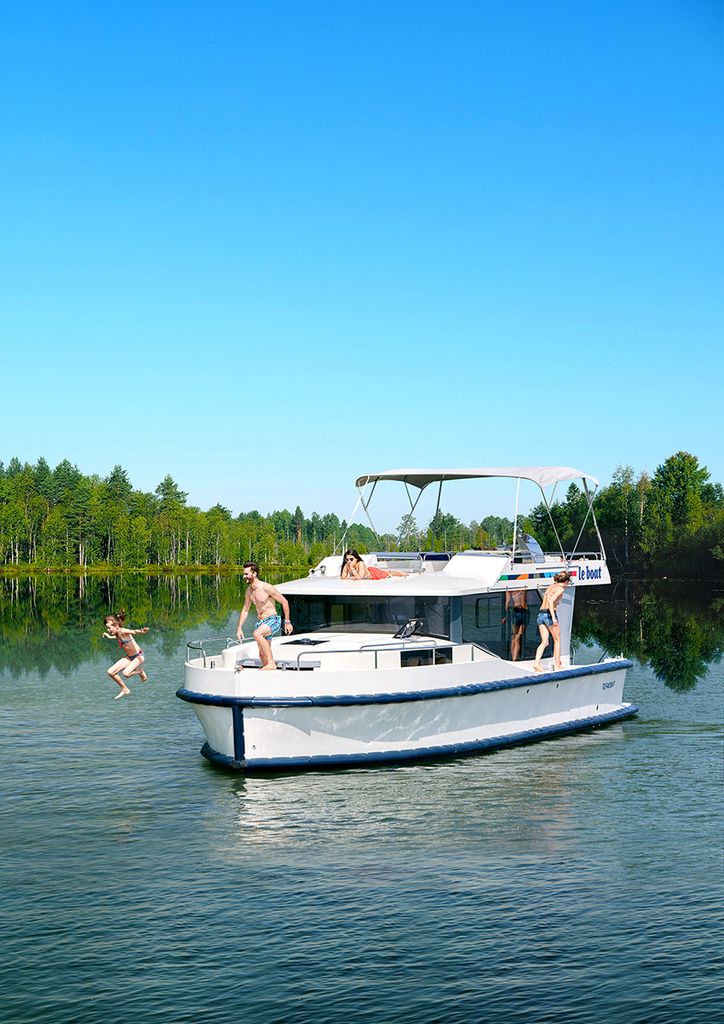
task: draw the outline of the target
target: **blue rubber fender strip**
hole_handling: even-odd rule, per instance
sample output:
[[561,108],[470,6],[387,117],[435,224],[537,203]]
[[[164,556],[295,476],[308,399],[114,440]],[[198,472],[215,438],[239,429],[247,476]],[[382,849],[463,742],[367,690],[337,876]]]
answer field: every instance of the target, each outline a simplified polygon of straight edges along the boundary
[[175,692],[178,698],[187,702],[213,706],[272,707],[316,706],[320,707],[383,704],[459,697],[495,691],[540,685],[552,682],[564,682],[584,676],[602,674],[630,668],[633,664],[630,660],[621,659],[585,667],[578,667],[508,679],[426,690],[356,695],[325,695],[293,697],[222,696],[197,692],[181,687]]

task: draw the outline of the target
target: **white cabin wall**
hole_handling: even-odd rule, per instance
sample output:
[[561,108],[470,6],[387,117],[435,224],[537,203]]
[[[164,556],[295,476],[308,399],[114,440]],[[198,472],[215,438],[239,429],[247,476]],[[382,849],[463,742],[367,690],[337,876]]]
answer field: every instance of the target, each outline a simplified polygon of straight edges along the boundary
[[561,647],[561,657],[566,658],[570,657],[571,649],[571,640],[575,595],[575,588],[568,586],[565,591],[557,609],[557,617],[560,625]]

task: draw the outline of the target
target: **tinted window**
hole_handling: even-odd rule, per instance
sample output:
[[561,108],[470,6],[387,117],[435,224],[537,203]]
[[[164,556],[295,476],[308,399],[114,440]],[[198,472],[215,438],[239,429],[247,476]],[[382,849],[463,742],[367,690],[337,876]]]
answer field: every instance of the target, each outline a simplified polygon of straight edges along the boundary
[[432,650],[413,651],[400,651],[400,661],[401,667],[417,667],[431,665],[433,664],[433,654]]
[[[476,642],[506,660],[533,660],[540,638],[536,620],[540,604],[540,596],[536,590],[528,590],[524,597],[518,596],[516,604],[512,597],[506,609],[506,594],[463,597],[462,618],[463,642]],[[549,650],[544,655],[552,654],[552,643]]]
[[298,596],[289,596],[290,616],[296,632],[331,631],[349,631],[393,634],[411,618],[421,618],[424,624],[417,633],[448,639],[450,626],[449,599],[425,597],[394,597],[372,600],[363,596],[310,598]]

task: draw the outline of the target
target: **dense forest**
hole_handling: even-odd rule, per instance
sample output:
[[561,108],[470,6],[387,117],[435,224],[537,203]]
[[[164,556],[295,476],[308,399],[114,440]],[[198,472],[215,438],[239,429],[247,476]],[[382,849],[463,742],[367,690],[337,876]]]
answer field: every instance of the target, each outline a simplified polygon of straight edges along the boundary
[[[0,568],[11,571],[50,569],[176,570],[197,567],[234,567],[251,558],[266,566],[311,566],[342,544],[363,551],[388,548],[458,550],[471,547],[493,548],[512,539],[513,521],[490,515],[466,524],[440,510],[430,523],[419,525],[411,514],[403,516],[394,535],[377,536],[368,525],[348,524],[333,513],[304,515],[300,507],[263,515],[255,510],[234,515],[220,503],[205,511],[187,504],[187,494],[167,475],[152,493],[134,490],[126,470],[116,465],[107,477],[86,476],[66,459],[53,469],[42,457],[33,465],[12,458],[6,467],[0,462]],[[698,575],[719,575],[724,565],[724,490],[691,453],[677,452],[650,474],[621,466],[596,498],[595,509],[613,571],[642,570],[693,571]],[[535,536],[545,549],[557,550],[557,536],[565,550],[598,547],[583,492],[573,483],[563,498],[551,506],[553,525],[543,502],[521,518],[520,527]]]

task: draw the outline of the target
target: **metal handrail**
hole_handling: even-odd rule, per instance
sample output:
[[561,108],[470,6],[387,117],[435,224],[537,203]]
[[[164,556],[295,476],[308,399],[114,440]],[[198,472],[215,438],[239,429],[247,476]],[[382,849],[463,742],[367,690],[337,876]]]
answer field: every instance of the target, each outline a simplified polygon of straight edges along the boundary
[[241,641],[235,638],[231,638],[227,636],[215,637],[192,641],[186,643],[187,655],[187,660],[190,660],[189,651],[200,651],[203,659],[203,666],[206,667],[206,662],[207,654],[205,645],[216,643],[225,642],[225,649],[238,645],[244,641],[243,636]]
[[[474,653],[476,649],[489,656],[500,657],[483,645],[474,641],[459,643],[448,640],[436,640],[413,639],[395,644],[376,643],[363,645],[358,648],[336,648],[325,650],[314,649],[300,652],[296,657],[296,670],[299,671],[302,659],[306,657],[318,657],[322,655],[374,653],[374,670],[379,670],[378,656],[379,652],[411,651],[420,652],[429,650],[433,652],[433,664],[435,664],[435,651],[439,649],[470,647],[470,662],[475,661]],[[228,637],[219,637],[187,642],[187,660],[190,660],[189,651],[200,651],[203,659],[203,667],[206,668],[207,653],[205,645],[224,641],[226,650],[236,646],[240,646],[252,638],[242,636],[241,640]]]
[[400,640],[398,644],[388,644],[381,642],[360,645],[359,651],[388,650],[400,650],[405,649],[408,645],[419,644],[427,644],[425,649],[443,646],[451,646],[452,641],[448,640],[440,642],[435,638],[427,639],[423,637],[410,637],[404,640]]
[[411,644],[370,644],[357,648],[305,651],[298,653],[296,661],[297,670],[299,670],[301,659],[307,656],[316,656],[334,654],[350,654],[373,653],[375,657],[374,670],[379,669],[377,656],[380,652],[413,650],[417,651],[433,650],[433,664],[435,663],[434,653],[437,649],[457,647],[471,647],[471,662],[474,661],[474,649],[478,649],[487,654],[494,654],[473,641],[458,644],[452,641],[445,641],[441,642],[435,641],[429,642],[422,641]]
[[[546,560],[550,559],[557,562],[566,561],[573,561],[587,559],[605,560],[603,553],[599,550],[582,551],[574,550],[576,551],[558,552],[543,551]],[[512,549],[509,547],[505,548],[497,548],[493,551],[475,552],[477,554],[485,554],[512,555]],[[516,550],[514,560],[529,559],[532,557],[529,552],[523,552]]]

